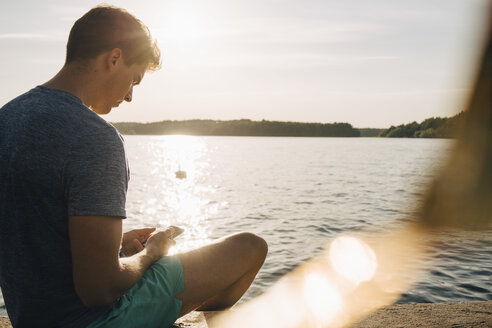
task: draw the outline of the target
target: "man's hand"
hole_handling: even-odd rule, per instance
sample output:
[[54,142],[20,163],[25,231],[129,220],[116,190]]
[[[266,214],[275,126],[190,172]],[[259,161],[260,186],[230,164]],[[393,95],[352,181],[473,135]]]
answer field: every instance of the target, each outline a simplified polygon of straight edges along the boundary
[[169,228],[163,231],[160,231],[152,235],[148,238],[145,250],[149,256],[155,260],[157,260],[167,255],[168,251],[170,247],[177,243],[169,237],[174,233],[174,228]]
[[145,228],[143,229],[137,229],[129,231],[123,234],[121,247],[121,251],[127,256],[131,256],[138,253],[144,249],[143,244],[156,229],[157,228]]

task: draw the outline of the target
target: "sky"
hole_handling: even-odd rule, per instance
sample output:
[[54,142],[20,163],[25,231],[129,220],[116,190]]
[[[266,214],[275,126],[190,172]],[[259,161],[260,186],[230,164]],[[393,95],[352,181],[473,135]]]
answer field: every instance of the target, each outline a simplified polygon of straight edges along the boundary
[[[465,108],[467,96],[473,84],[476,65],[481,49],[489,2],[484,0],[196,0],[122,0],[105,2],[126,9],[147,24],[162,51],[163,66],[160,71],[147,74],[141,84],[133,90],[133,102],[120,105],[104,118],[112,122],[150,122],[164,120],[205,119],[224,120],[239,119],[317,122],[347,122],[356,127],[384,128],[436,116],[451,116]],[[87,0],[1,0],[0,5],[0,106],[24,92],[50,79],[63,66],[66,42],[72,23],[99,2]]]

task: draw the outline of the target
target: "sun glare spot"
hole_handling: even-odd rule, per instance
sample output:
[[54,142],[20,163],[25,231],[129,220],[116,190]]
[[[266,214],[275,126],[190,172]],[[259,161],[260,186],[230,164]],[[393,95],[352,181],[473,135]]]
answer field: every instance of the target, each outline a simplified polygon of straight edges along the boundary
[[322,325],[326,325],[332,321],[342,308],[342,299],[335,286],[325,277],[319,274],[311,273],[305,276],[303,293],[304,299],[308,308],[317,322]]
[[330,246],[329,255],[331,264],[336,273],[358,285],[362,282],[371,280],[376,272],[377,266],[377,258],[372,248],[362,241],[354,237],[343,236],[335,239]]

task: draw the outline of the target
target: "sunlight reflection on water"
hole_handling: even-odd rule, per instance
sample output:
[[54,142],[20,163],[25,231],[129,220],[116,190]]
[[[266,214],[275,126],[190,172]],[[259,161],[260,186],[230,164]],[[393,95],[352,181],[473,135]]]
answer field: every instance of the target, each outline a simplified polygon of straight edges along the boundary
[[[146,219],[153,218],[147,221],[153,224],[158,223],[158,228],[165,228],[171,225],[176,225],[185,229],[185,233],[179,237],[179,241],[176,246],[171,249],[170,254],[173,254],[193,249],[204,245],[210,242],[208,217],[217,212],[218,204],[211,202],[207,195],[216,192],[212,186],[203,186],[200,182],[207,173],[207,169],[210,165],[207,156],[208,149],[203,139],[187,136],[174,135],[154,138],[152,142],[142,145],[140,150],[151,154],[152,161],[134,164],[139,165],[146,165],[144,172],[137,166],[136,171],[150,173],[148,177],[132,177],[132,179],[145,180],[144,187],[142,191],[147,197],[128,197],[132,199],[148,199],[140,203],[136,214]],[[179,170],[185,171],[188,176],[184,179],[176,179],[175,172]],[[138,185],[144,181],[137,181]],[[149,226],[143,222],[138,222],[142,224]],[[147,196],[151,193],[151,198]]]

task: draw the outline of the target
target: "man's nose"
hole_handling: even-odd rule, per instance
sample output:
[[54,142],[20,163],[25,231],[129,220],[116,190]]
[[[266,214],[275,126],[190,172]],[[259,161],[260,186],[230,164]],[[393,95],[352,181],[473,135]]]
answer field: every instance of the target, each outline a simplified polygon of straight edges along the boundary
[[124,99],[125,101],[130,102],[132,101],[132,87],[126,95]]

